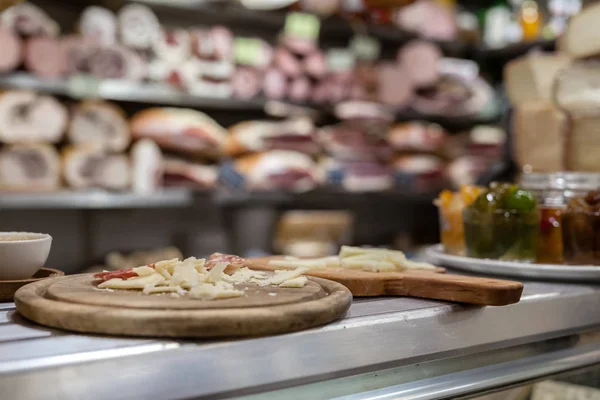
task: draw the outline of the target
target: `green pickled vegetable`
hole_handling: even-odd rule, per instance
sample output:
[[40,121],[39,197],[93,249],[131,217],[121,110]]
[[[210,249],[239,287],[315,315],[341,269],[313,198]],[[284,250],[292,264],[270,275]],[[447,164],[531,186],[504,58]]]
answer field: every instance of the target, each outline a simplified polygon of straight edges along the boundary
[[505,209],[510,210],[516,210],[525,212],[534,210],[536,207],[536,202],[535,198],[531,192],[521,189],[517,189],[506,193],[503,203]]

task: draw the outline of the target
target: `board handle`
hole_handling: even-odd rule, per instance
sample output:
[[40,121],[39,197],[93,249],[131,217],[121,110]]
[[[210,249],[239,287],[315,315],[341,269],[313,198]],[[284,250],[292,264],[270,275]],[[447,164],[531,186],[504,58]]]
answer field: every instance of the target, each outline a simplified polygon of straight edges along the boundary
[[501,306],[516,303],[520,300],[523,289],[523,284],[519,282],[486,278],[444,274],[405,274],[402,278],[390,280],[386,284],[386,294],[391,295],[407,296],[449,301],[480,305]]

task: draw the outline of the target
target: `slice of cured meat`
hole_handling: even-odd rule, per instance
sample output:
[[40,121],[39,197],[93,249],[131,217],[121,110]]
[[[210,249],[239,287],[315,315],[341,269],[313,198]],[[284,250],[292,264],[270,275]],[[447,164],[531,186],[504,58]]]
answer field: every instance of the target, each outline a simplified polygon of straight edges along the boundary
[[82,36],[90,38],[94,40],[99,44],[105,46],[109,46],[115,44],[117,41],[117,18],[113,12],[103,7],[95,6],[89,6],[85,8],[80,17],[79,24],[79,32]]
[[158,191],[163,182],[164,164],[162,153],[154,141],[147,139],[142,139],[134,144],[131,151],[132,165],[132,188],[135,193],[142,194],[150,194]]
[[149,138],[154,140],[161,148],[189,154],[213,156],[221,153],[227,133],[217,122],[205,114],[195,110],[174,108],[149,108],[134,115],[130,121],[130,129],[134,138]]
[[26,40],[24,63],[26,68],[34,74],[43,78],[57,78],[63,76],[67,71],[67,55],[64,47],[59,38],[43,37],[34,37]]
[[275,100],[279,100],[285,97],[287,90],[287,80],[284,73],[278,69],[272,68],[266,71],[264,75],[263,84],[263,92],[268,99]]
[[0,152],[0,188],[8,190],[53,190],[58,188],[60,184],[60,158],[53,146],[41,144],[22,144],[5,147]]
[[58,24],[53,20],[39,7],[29,2],[21,2],[9,8],[0,14],[0,24],[3,28],[7,28],[16,34],[24,38],[36,36],[42,36],[57,37],[60,32]]
[[73,109],[71,120],[69,125],[68,134],[69,140],[75,144],[84,144],[98,147],[101,149],[116,152],[124,151],[128,147],[131,140],[128,123],[125,113],[120,107],[115,104],[103,101],[85,101],[76,105]]
[[260,93],[262,85],[262,78],[260,73],[254,69],[246,67],[238,67],[234,74],[232,82],[234,96],[243,99],[250,99],[256,96]]
[[225,262],[232,264],[236,264],[243,265],[247,262],[244,258],[234,255],[218,253],[213,253],[206,261],[205,268],[209,269],[218,263]]
[[124,45],[137,50],[147,50],[151,48],[153,43],[157,40],[160,34],[160,25],[157,17],[149,7],[139,4],[128,4],[121,8],[118,14],[118,20],[119,32],[121,41]]
[[101,188],[113,190],[122,190],[130,187],[131,177],[131,168],[129,158],[122,154],[109,154],[100,149],[94,147],[80,146],[72,146],[65,149],[63,156],[63,173],[65,181],[72,187],[77,189],[88,188]]
[[66,108],[53,97],[39,94],[28,91],[8,91],[0,95],[0,140],[6,143],[35,142],[48,142],[55,143],[61,140],[65,131],[68,120],[68,114]]
[[415,40],[401,47],[398,53],[397,59],[403,70],[407,72],[414,87],[425,87],[430,86],[436,83],[440,76],[437,64],[443,55],[439,48],[433,43],[419,40]]
[[[99,279],[103,281],[107,281],[113,279],[122,279],[124,280],[140,276],[131,268],[115,271],[107,271],[99,273],[93,275],[94,278]],[[149,264],[148,266],[152,268]]]

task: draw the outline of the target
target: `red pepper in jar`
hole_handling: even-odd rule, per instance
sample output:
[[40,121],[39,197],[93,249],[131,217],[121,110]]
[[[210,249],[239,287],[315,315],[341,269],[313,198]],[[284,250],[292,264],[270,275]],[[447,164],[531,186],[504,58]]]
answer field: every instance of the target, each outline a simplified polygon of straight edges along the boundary
[[540,207],[540,229],[536,254],[536,260],[538,263],[557,264],[561,264],[563,261],[563,249],[561,223],[561,210],[557,208],[544,207]]

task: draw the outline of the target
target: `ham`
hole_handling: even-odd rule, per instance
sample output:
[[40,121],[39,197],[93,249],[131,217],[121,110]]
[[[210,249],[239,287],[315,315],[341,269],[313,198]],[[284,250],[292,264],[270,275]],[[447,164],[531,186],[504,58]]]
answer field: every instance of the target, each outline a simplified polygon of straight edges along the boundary
[[217,167],[210,165],[206,165],[182,159],[172,158],[166,158],[164,165],[164,184],[168,186],[189,187],[200,190],[210,189],[216,187],[218,180],[218,171]]
[[62,139],[68,122],[68,114],[66,108],[53,97],[39,94],[28,91],[8,91],[0,95],[0,140],[6,143],[35,142],[47,142],[56,143]]
[[113,152],[120,152],[125,150],[129,146],[131,139],[129,128],[125,113],[120,107],[115,104],[104,101],[85,101],[76,105],[73,109],[72,115],[68,131],[68,136],[71,143],[91,145]]
[[11,7],[10,7],[0,14],[0,25],[3,27],[24,38],[38,36],[57,37],[60,32],[58,24],[53,20],[39,7],[29,2],[21,2]]
[[42,144],[20,144],[5,147],[0,152],[0,189],[11,190],[53,190],[58,189],[60,182],[60,161],[59,156],[53,146]]

